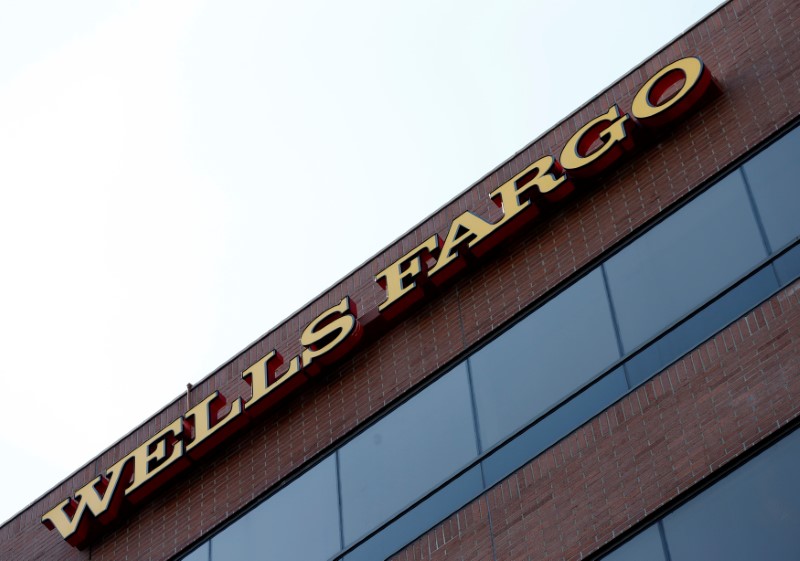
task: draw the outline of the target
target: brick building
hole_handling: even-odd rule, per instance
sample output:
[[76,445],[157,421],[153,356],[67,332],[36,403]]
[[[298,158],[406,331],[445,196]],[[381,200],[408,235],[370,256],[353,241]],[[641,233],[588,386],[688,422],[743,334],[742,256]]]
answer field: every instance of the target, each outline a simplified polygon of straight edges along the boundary
[[[793,529],[800,523],[800,486],[792,475],[800,466],[800,290],[800,119],[800,5],[790,0],[729,2],[521,151],[143,424],[0,528],[0,559],[68,560],[179,559],[198,561],[244,559],[370,560],[663,559],[798,559]],[[692,67],[662,73],[683,60],[701,60],[714,80],[695,100],[687,87]],[[529,180],[544,178],[548,155],[558,159],[534,196],[509,199]],[[685,94],[686,114],[662,109]]]

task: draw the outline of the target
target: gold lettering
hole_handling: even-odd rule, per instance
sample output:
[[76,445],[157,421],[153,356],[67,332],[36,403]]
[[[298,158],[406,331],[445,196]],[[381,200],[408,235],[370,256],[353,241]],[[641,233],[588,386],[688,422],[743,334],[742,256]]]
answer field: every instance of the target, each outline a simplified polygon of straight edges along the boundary
[[100,475],[74,493],[77,500],[68,498],[42,516],[42,521],[48,529],[57,529],[63,538],[76,547],[81,545],[87,536],[89,520],[85,518],[87,508],[96,517],[100,517],[111,510],[115,510],[113,506],[115,495],[121,481],[125,485],[123,474],[130,477],[130,469],[126,469],[126,464],[131,457],[127,456],[112,466],[106,471],[106,475]]
[[184,429],[189,433],[190,424],[193,428],[193,440],[184,448],[187,453],[194,449],[241,414],[242,410],[242,399],[238,398],[232,402],[230,410],[222,420],[218,418],[219,413],[226,403],[226,399],[219,391],[215,391],[195,406],[188,410],[184,415]]
[[[242,377],[251,387],[252,393],[251,397],[245,404],[245,409],[249,415],[257,415],[264,411],[300,385],[305,382],[305,377],[296,375],[302,370],[301,358],[297,356],[292,359],[286,372],[276,377],[276,371],[283,363],[283,359],[276,350],[272,350],[242,373]],[[291,379],[292,383],[288,384]]]
[[428,272],[428,276],[432,277],[441,271],[459,256],[459,252],[472,247],[491,234],[495,226],[485,221],[471,212],[465,212],[457,217],[452,223],[437,262]]
[[410,295],[405,300],[406,305],[396,312],[402,311],[419,298],[409,294],[417,288],[417,284],[427,278],[424,274],[427,270],[427,259],[439,251],[441,244],[441,239],[435,235],[430,237],[382,271],[378,273],[375,278],[378,283],[386,292],[386,299],[378,307],[379,312],[384,312],[398,302],[403,296]]
[[[251,387],[251,398],[245,404],[245,408],[249,408],[271,390],[273,386],[269,383],[270,377],[270,371],[274,376],[274,370],[282,363],[282,359],[274,349],[243,372],[242,377]],[[270,362],[276,359],[276,364],[270,367]]]
[[[567,174],[577,177],[584,177],[598,173],[616,161],[624,152],[632,147],[632,122],[629,115],[620,116],[618,107],[614,105],[604,114],[588,122],[575,133],[567,142],[561,154],[560,161]],[[592,150],[600,139],[601,144]]]
[[125,491],[126,496],[131,494],[175,462],[180,459],[184,451],[183,443],[178,437],[182,434],[183,418],[179,417],[170,424],[137,448],[128,456],[134,459],[134,470],[132,483]]
[[306,348],[302,354],[302,360],[306,372],[313,376],[319,372],[321,366],[333,362],[351,349],[360,337],[361,330],[356,318],[356,311],[355,304],[348,297],[344,297],[339,304],[326,310],[307,326],[301,335],[300,342]]
[[539,213],[534,202],[539,195],[543,195],[550,200],[555,202],[564,198],[574,189],[568,180],[560,165],[553,157],[548,155],[538,159],[512,178],[490,193],[491,198],[503,211],[503,217],[495,226],[504,225],[524,211],[533,215],[529,218],[534,218]]
[[[663,68],[649,79],[638,91],[632,103],[631,113],[636,120],[646,127],[659,126],[680,116],[698,101],[713,83],[710,73],[698,57],[686,57],[670,64]],[[681,87],[666,99],[662,99],[665,93],[674,87],[682,78],[683,82]]]

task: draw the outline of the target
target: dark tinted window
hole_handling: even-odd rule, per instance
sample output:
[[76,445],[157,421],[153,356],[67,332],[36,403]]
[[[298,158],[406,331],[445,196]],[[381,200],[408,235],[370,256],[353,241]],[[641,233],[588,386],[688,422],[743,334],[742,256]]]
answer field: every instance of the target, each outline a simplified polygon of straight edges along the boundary
[[608,555],[603,557],[603,561],[666,561],[658,525],[654,525],[642,532],[632,539]]
[[623,369],[617,368],[543,418],[488,457],[483,462],[484,474],[487,485],[492,485],[501,480],[576,429],[626,393],[628,389]]
[[770,244],[773,250],[780,249],[800,235],[800,170],[800,127],[790,132],[744,165],[745,171]]
[[340,450],[340,464],[344,535],[346,543],[350,543],[429,491],[477,456],[477,448],[466,367],[461,364],[359,435]]
[[212,561],[276,561],[326,559],[340,550],[340,539],[335,458],[330,456],[220,533],[211,540]]
[[737,171],[724,178],[708,191],[702,194],[609,259],[606,264],[609,287],[617,316],[623,345],[626,351],[632,350],[739,278],[767,255],[746,192],[741,174]]
[[663,523],[668,546],[672,559],[683,561],[751,561],[757,559],[776,561],[788,561],[800,558],[800,480],[797,476],[800,465],[800,430],[795,432],[702,493],[685,505],[664,518]]
[[528,422],[571,393],[619,357],[618,346],[615,336],[606,292],[601,271],[597,269],[592,272],[510,329],[470,358],[482,447],[488,448]]
[[449,515],[457,510],[480,493],[483,488],[479,466],[475,466],[437,491],[375,535],[358,546],[344,557],[344,561],[373,561],[386,558],[397,551]]

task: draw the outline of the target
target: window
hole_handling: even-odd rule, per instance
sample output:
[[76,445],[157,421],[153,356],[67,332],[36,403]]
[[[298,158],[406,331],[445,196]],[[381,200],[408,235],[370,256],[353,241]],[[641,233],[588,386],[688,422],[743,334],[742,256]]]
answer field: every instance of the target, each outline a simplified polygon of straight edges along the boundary
[[610,258],[605,265],[612,299],[625,351],[631,351],[732,283],[767,256],[746,192],[741,174],[738,169]]
[[327,559],[341,549],[339,523],[335,457],[330,456],[211,539],[212,561],[274,561],[306,561],[312,559]]
[[470,357],[482,448],[487,449],[545,411],[558,401],[574,391],[620,357],[602,274],[597,268]]
[[424,390],[377,422],[341,448],[339,453],[340,463],[343,521],[345,543],[349,544],[439,484],[478,455],[466,367],[463,362]]
[[800,235],[800,165],[800,127],[797,127],[742,166],[753,194],[768,240],[773,250],[781,249]]

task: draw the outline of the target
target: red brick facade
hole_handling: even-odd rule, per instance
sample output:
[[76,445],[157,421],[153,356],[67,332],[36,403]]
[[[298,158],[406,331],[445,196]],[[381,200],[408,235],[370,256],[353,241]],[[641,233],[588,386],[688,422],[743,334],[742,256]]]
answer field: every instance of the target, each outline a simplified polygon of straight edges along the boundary
[[[0,560],[52,559],[69,560],[169,559],[201,539],[312,459],[318,458],[368,420],[531,305],[668,208],[792,122],[800,112],[800,5],[790,0],[766,2],[733,1],[723,7],[583,107],[195,387],[191,393],[191,406],[217,389],[230,398],[250,395],[240,373],[274,347],[288,358],[299,352],[298,335],[313,318],[348,294],[359,304],[360,316],[378,306],[384,295],[373,275],[435,232],[444,235],[452,219],[467,209],[496,220],[500,213],[487,194],[540,156],[558,153],[576,129],[615,103],[628,112],[633,96],[645,79],[676,58],[698,54],[721,86],[721,95],[584,189],[554,214],[542,218],[376,338],[359,346],[349,357],[165,487],[83,551],[74,549],[40,523],[41,515],[187,410],[186,398],[175,401],[0,528]],[[491,559],[493,549],[497,559],[578,559],[587,556],[797,416],[800,390],[797,374],[800,302],[794,285],[746,316],[406,548],[396,559]]]

